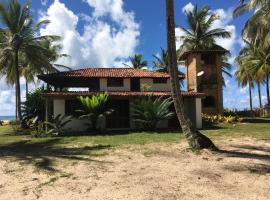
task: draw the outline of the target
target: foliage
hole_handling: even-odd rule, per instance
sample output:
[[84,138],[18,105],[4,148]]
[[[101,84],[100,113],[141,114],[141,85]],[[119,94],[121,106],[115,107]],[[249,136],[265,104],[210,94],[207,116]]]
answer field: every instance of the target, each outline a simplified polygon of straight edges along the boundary
[[161,55],[160,57],[156,55],[153,55],[153,57],[155,60],[153,61],[153,65],[156,70],[156,71],[161,72],[168,72],[169,70],[169,66],[168,51],[161,48]]
[[0,126],[3,126],[4,125],[4,121],[0,120]]
[[132,107],[132,115],[134,119],[135,122],[137,122],[143,126],[144,128],[152,130],[156,129],[158,124],[159,123],[163,120],[167,120],[172,118],[174,115],[174,113],[170,111],[170,108],[173,102],[172,98],[162,99],[164,98],[158,98],[154,100],[153,101],[150,97],[146,99],[144,98],[135,101]]
[[49,21],[45,20],[35,23],[33,17],[31,13],[30,6],[31,1],[28,0],[23,7],[18,0],[12,0],[10,1],[2,1],[0,4],[0,63],[0,74],[5,76],[8,83],[12,85],[16,84],[16,90],[17,110],[19,119],[20,121],[22,117],[21,112],[21,103],[20,78],[22,71],[22,64],[24,64],[23,60],[27,61],[27,63],[33,66],[38,66],[44,68],[51,68],[50,58],[52,52],[44,48],[43,48],[41,44],[43,40],[54,40],[60,37],[56,36],[40,36],[39,33],[42,26],[49,23]]
[[65,126],[69,123],[71,122],[73,117],[71,116],[67,116],[61,114],[57,115],[54,119],[53,117],[52,122],[45,122],[49,127],[50,128],[48,132],[47,133],[47,134],[56,136],[61,135],[63,135],[65,131]]
[[140,54],[135,54],[134,57],[130,57],[131,65],[131,66],[127,64],[124,65],[128,65],[126,66],[131,67],[135,69],[142,69],[143,67],[147,67],[148,64],[146,60],[143,60],[143,56]]
[[202,117],[203,117],[203,121],[207,122],[216,123],[233,123],[242,122],[243,120],[244,119],[236,115],[235,116],[229,115],[228,116],[222,115],[211,115],[203,114]]
[[212,13],[210,8],[208,7],[204,7],[200,10],[197,5],[196,5],[192,11],[186,11],[185,13],[187,17],[188,28],[185,28],[182,26],[179,27],[184,31],[185,35],[179,38],[183,41],[183,44],[180,49],[180,54],[187,50],[207,49],[217,47],[216,42],[215,44],[215,39],[220,38],[227,38],[231,37],[231,33],[222,28],[213,29],[213,23],[221,17],[216,14]]
[[94,95],[90,98],[91,97],[86,97],[80,96],[79,99],[80,102],[82,107],[82,110],[78,110],[77,112],[81,113],[80,119],[86,119],[90,120],[91,123],[87,125],[91,125],[94,130],[96,130],[101,129],[100,124],[102,119],[108,115],[109,115],[114,111],[111,109],[107,109],[107,107],[106,105],[109,97],[107,93],[99,93],[101,94]]
[[31,133],[30,133],[33,137],[38,138],[45,137],[49,135],[46,132],[45,127],[45,123],[41,121],[38,121],[38,117],[34,117],[36,118],[30,119],[27,121],[27,124],[31,131]]
[[42,87],[28,94],[27,95],[26,101],[22,104],[22,107],[23,121],[27,123],[28,120],[32,119],[37,117],[37,120],[40,121],[45,121],[45,117],[46,109],[45,100],[41,97],[41,93],[45,92],[44,88]]

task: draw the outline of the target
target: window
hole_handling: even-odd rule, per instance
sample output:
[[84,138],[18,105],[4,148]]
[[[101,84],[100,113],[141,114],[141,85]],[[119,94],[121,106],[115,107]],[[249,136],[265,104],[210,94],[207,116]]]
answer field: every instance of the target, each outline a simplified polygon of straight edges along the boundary
[[203,107],[208,108],[212,107],[216,107],[216,102],[214,97],[212,96],[208,96],[204,99],[203,100]]
[[107,87],[123,87],[124,86],[124,82],[122,78],[108,78],[107,81]]
[[154,84],[166,84],[167,82],[167,78],[154,78],[153,81]]
[[206,53],[201,55],[201,59],[204,63],[204,64],[208,65],[213,64],[215,64],[215,55],[214,54]]

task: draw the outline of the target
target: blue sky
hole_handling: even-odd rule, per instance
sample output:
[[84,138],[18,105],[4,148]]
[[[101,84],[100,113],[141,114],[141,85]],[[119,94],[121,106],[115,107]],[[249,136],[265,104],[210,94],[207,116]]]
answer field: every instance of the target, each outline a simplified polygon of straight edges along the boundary
[[[131,56],[135,53],[141,53],[148,62],[150,68],[152,65],[152,54],[158,54],[160,47],[166,48],[165,0],[33,0],[31,7],[33,13],[36,20],[44,18],[51,20],[51,24],[41,30],[41,34],[54,34],[62,36],[63,40],[63,51],[71,56],[71,58],[58,60],[58,62],[74,68],[79,68],[91,66],[102,66],[106,67],[115,66],[120,66],[127,61],[129,56]],[[228,40],[222,40],[216,41],[221,45],[230,50],[232,54],[230,61],[233,65],[233,59],[238,53],[242,45],[240,33],[243,26],[248,17],[248,14],[236,19],[232,19],[232,11],[237,5],[238,1],[236,0],[175,0],[175,6],[176,24],[186,26],[184,11],[190,9],[196,4],[200,7],[206,5],[211,7],[212,12],[218,12],[221,18],[214,26],[221,27],[233,32],[232,33],[233,37]],[[247,88],[239,89],[236,82],[233,78],[226,77],[227,86],[224,90],[224,107],[243,109],[248,107],[248,92]],[[0,115],[13,115],[14,111],[14,93],[13,89],[7,86],[2,78],[0,81]],[[253,92],[255,106],[258,106],[258,98],[256,88]],[[263,98],[265,102],[265,90],[263,87]],[[177,35],[182,35],[181,31],[177,29]],[[232,74],[235,70],[235,65],[232,71]],[[25,0],[20,0],[23,4]],[[32,84],[31,88],[36,87]],[[24,84],[22,88],[24,91]]]

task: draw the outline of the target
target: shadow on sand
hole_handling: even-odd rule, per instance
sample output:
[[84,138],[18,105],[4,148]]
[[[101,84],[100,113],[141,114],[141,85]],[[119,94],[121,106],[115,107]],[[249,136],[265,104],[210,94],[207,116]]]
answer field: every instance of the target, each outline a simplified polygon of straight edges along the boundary
[[[232,147],[239,149],[237,150],[219,150],[219,153],[221,153],[225,155],[225,157],[243,158],[259,160],[260,161],[264,161],[263,163],[259,163],[243,164],[239,163],[238,165],[233,165],[225,166],[224,169],[230,170],[234,172],[240,171],[244,171],[248,170],[250,173],[265,174],[266,174],[270,173],[270,149],[269,147],[265,147],[250,145],[232,145]],[[260,151],[261,153],[248,152],[244,152],[241,150],[256,151]],[[265,162],[266,160],[267,164]]]
[[61,147],[55,146],[62,140],[57,138],[56,139],[52,139],[44,141],[38,142],[33,142],[30,140],[22,141],[0,146],[0,158],[14,158],[27,164],[33,165],[38,169],[45,170],[53,172],[60,172],[54,168],[54,163],[53,163],[56,158],[71,160],[76,160],[94,162],[102,162],[104,161],[99,161],[91,158],[91,152],[96,151],[102,150],[111,148],[110,146],[104,145],[99,145],[80,147]]

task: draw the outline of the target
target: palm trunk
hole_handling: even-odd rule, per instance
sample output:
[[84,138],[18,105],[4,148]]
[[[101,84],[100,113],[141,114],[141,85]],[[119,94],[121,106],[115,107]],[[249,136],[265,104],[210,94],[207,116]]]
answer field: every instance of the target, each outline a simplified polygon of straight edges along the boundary
[[251,85],[249,81],[249,87],[248,85],[249,89],[249,94],[250,108],[250,109],[253,114],[253,107],[252,96]]
[[26,89],[25,87],[26,93],[26,98],[27,98],[29,91],[28,86],[28,82],[27,77],[25,77],[26,85],[25,84]]
[[259,82],[257,82],[258,92],[259,102],[260,108],[262,108],[262,104],[261,93],[261,87]]
[[184,109],[184,104],[180,88],[179,82],[179,78],[177,70],[177,61],[176,48],[175,33],[174,10],[174,4],[173,0],[166,0],[167,22],[167,37],[168,47],[169,67],[169,71],[171,83],[172,91],[172,95],[174,102],[175,109],[177,116],[182,128],[184,134],[187,139],[190,146],[195,149],[201,149],[206,148],[213,149],[217,149],[213,143],[209,138],[198,132],[189,119],[186,115]]
[[267,75],[266,80],[266,87],[267,97],[268,109],[270,106],[270,94],[269,81],[269,77],[270,75]]
[[18,55],[18,49],[15,53],[15,63],[16,79],[16,100],[17,104],[16,106],[18,118],[19,122],[20,121],[22,120],[21,105],[21,97],[20,84],[20,80],[19,65],[18,58],[19,60]]

